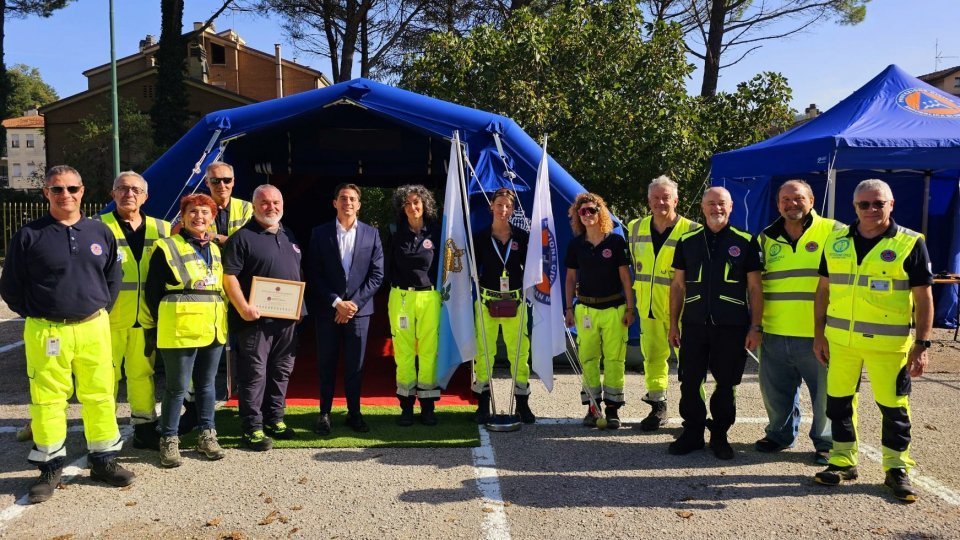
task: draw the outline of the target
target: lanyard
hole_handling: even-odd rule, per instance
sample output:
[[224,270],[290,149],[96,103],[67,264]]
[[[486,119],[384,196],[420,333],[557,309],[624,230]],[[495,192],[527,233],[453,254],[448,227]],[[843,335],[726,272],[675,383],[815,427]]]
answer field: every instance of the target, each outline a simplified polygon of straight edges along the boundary
[[208,245],[205,250],[195,244],[191,242],[190,244],[204,263],[207,268],[209,274],[212,264],[212,253]]
[[507,263],[510,257],[511,251],[512,241],[512,237],[508,240],[506,248],[506,257],[502,256],[499,251],[495,238],[491,235],[491,243],[493,244],[494,250],[498,257],[501,261],[503,265],[503,271],[505,275],[507,271]]

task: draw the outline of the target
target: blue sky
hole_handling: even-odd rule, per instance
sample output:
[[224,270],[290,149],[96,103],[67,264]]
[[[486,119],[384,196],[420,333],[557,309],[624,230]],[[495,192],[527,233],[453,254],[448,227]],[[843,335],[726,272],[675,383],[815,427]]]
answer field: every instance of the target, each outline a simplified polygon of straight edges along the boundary
[[[959,57],[943,59],[941,68],[960,64],[960,34],[953,16],[956,12],[956,0],[873,0],[869,6],[866,20],[858,26],[844,27],[827,22],[791,38],[767,43],[738,64],[721,72],[720,90],[729,90],[761,71],[779,71],[787,77],[793,90],[793,106],[799,111],[812,102],[825,110],[866,82],[888,65],[894,63],[916,75],[933,71],[935,66],[935,42],[938,38],[943,55]],[[39,68],[43,77],[64,97],[84,90],[87,83],[82,71],[109,61],[108,0],[78,0],[49,19],[6,20],[6,65],[22,63]],[[234,28],[250,46],[272,53],[274,43],[282,43],[286,58],[294,58],[329,75],[329,60],[297,53],[284,35],[280,21],[251,15],[226,13],[216,21],[217,30]],[[115,0],[116,49],[118,58],[134,53],[145,34],[160,35],[159,0]],[[194,21],[204,21],[221,4],[220,0],[188,0],[185,7],[184,28],[189,29]],[[693,94],[699,91],[700,75],[698,71],[687,86]]]

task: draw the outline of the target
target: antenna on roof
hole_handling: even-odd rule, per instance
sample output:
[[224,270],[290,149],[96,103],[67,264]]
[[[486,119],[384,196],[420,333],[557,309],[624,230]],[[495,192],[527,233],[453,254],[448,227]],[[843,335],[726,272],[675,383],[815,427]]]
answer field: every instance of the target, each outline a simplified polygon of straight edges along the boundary
[[939,46],[939,42],[938,38],[935,42],[935,71],[939,71],[940,67],[941,61],[945,59],[955,59],[959,56],[945,56],[941,50]]

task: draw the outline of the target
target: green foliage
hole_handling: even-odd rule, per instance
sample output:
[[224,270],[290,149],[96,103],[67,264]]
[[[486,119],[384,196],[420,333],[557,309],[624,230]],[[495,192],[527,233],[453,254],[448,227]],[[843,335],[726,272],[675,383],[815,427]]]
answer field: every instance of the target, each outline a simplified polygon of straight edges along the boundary
[[156,57],[158,68],[155,102],[150,112],[154,132],[153,139],[157,146],[164,148],[170,147],[181,138],[188,128],[189,113],[188,108],[189,100],[184,81],[187,50],[182,34],[182,24],[184,4],[183,0],[161,0],[161,35]]
[[[79,130],[71,133],[73,143],[65,153],[65,162],[72,164],[81,174],[86,187],[84,199],[88,202],[100,202],[109,200],[113,177],[112,136],[112,123],[109,97],[106,97],[94,113],[81,119]],[[119,109],[120,165],[121,170],[133,170],[142,173],[159,155],[159,149],[153,144],[153,132],[149,115],[141,112],[134,101],[121,98],[118,105]]]
[[783,76],[767,74],[745,84],[734,94],[710,101],[686,95],[685,83],[695,68],[687,62],[680,26],[659,22],[645,39],[643,18],[634,3],[624,0],[596,3],[580,0],[536,15],[524,9],[514,13],[500,28],[480,26],[464,37],[442,33],[427,38],[423,55],[406,61],[400,85],[443,99],[509,116],[536,138],[549,135],[549,153],[586,187],[602,195],[621,218],[637,217],[646,206],[645,189],[651,178],[667,173],[681,184],[681,196],[695,196],[705,179],[711,154],[760,139],[769,128],[789,121],[789,89]]
[[11,88],[3,118],[8,118],[21,116],[23,112],[31,108],[48,104],[59,99],[55,90],[43,80],[38,69],[22,64],[15,64],[7,72]]

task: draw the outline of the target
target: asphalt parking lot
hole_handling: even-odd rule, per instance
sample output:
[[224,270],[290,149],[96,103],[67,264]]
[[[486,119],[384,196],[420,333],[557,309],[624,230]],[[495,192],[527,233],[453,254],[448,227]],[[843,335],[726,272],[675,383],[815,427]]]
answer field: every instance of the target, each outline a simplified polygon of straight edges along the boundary
[[[810,439],[801,438],[796,447],[775,455],[757,454],[751,444],[762,435],[765,416],[757,385],[756,366],[751,364],[738,391],[738,421],[729,434],[737,454],[733,461],[721,462],[706,450],[681,457],[667,455],[666,446],[680,431],[676,399],[670,401],[671,424],[656,433],[645,433],[628,425],[615,432],[580,427],[579,382],[571,372],[558,373],[553,394],[537,383],[531,404],[541,421],[513,433],[482,433],[480,448],[426,449],[378,448],[354,449],[287,449],[261,453],[233,449],[222,462],[203,462],[195,452],[185,452],[185,466],[172,470],[160,469],[156,453],[125,447],[120,460],[138,475],[130,488],[112,488],[90,482],[85,471],[79,406],[70,405],[69,474],[77,475],[46,504],[25,507],[23,497],[37,473],[25,460],[29,443],[16,443],[14,430],[27,422],[29,399],[20,334],[23,323],[0,311],[0,389],[0,538],[626,538],[960,538],[960,421],[960,342],[952,342],[953,331],[937,330],[929,373],[914,380],[912,407],[914,424],[912,454],[918,462],[914,477],[922,498],[910,506],[895,501],[883,487],[879,456],[879,415],[865,379],[861,391],[860,428],[863,459],[859,481],[833,489],[814,484]],[[643,376],[632,372],[627,376],[627,406],[620,416],[638,421],[648,410],[641,400]],[[119,416],[127,417],[122,391]]]

